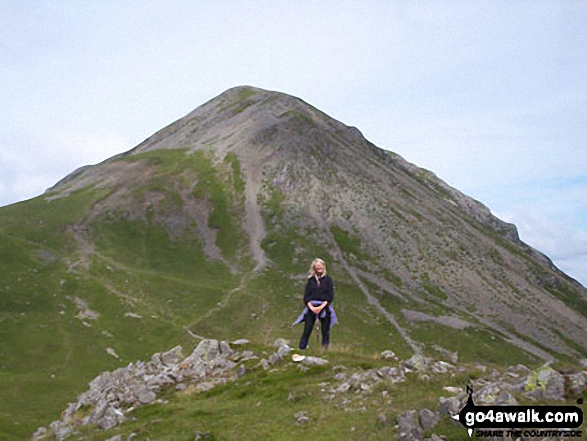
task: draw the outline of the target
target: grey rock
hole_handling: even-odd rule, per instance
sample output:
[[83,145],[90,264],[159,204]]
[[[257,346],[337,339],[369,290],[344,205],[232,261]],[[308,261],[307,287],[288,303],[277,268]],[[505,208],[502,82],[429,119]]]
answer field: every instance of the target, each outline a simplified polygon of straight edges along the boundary
[[231,344],[234,345],[244,345],[249,343],[249,340],[245,339],[237,339],[239,340],[232,341]]
[[269,365],[273,365],[277,363],[282,360],[282,358],[278,353],[274,353],[270,355],[268,361]]
[[383,425],[388,425],[390,422],[389,418],[384,414],[383,413],[379,413],[377,418],[378,418],[379,423],[380,423]]
[[107,430],[112,428],[121,423],[125,420],[124,414],[120,411],[112,407],[108,407],[102,417],[98,422],[98,426],[102,429]]
[[296,419],[297,424],[306,424],[310,422],[311,420],[307,415],[308,412],[306,411],[299,411],[301,412],[297,412],[294,416]]
[[286,345],[286,346],[290,344],[290,341],[282,338],[278,338],[277,341],[276,339],[272,345],[274,347],[280,348],[279,347]]
[[462,408],[460,400],[456,397],[451,397],[447,398],[443,397],[440,397],[438,403],[438,411],[440,415],[447,415],[452,416],[458,413]]
[[495,398],[494,404],[499,405],[518,405],[518,401],[516,399],[510,392],[506,391],[501,391],[503,392],[500,392],[496,399]]
[[438,362],[433,363],[430,369],[433,374],[445,374],[457,368],[453,365],[449,363],[442,361],[436,361]]
[[284,345],[280,346],[277,352],[278,355],[282,357],[286,356],[287,354],[293,350],[291,347],[286,344],[287,345]]
[[430,357],[426,357],[420,354],[414,354],[411,358],[404,362],[404,365],[408,368],[412,370],[418,371],[420,372],[428,370],[433,361]]
[[479,404],[493,404],[501,392],[501,387],[497,384],[493,383],[489,383],[485,385],[479,390],[476,390],[473,396],[475,402]]
[[230,346],[226,341],[220,341],[219,345],[220,347],[220,352],[223,356],[227,357],[226,356],[231,354],[234,352]]
[[204,432],[196,431],[195,434],[195,441],[199,441],[210,438],[210,432],[208,431]]
[[400,382],[405,380],[404,370],[394,367],[385,366],[376,369],[375,372],[376,376],[383,379],[387,379],[394,383]]
[[47,436],[48,431],[46,427],[39,427],[35,432],[33,435],[32,440],[35,441],[43,439]]
[[398,415],[397,419],[398,425],[398,439],[401,441],[421,441],[423,438],[424,430],[420,427],[416,410],[411,410]]
[[306,356],[302,362],[304,365],[309,366],[315,366],[324,365],[328,363],[329,362],[325,359],[317,357],[310,356]]
[[575,398],[581,397],[587,390],[587,372],[575,372],[577,373],[570,374],[566,376],[567,381],[566,382],[567,386],[567,390],[570,397]]
[[141,385],[134,392],[137,399],[141,404],[147,404],[151,403],[155,401],[157,397],[157,395],[145,385]]
[[564,379],[563,375],[553,369],[547,364],[529,373],[526,382],[525,389],[528,396],[535,398],[539,398],[543,397],[549,400],[564,400]]
[[49,426],[50,428],[53,432],[56,439],[60,441],[69,435],[73,432],[73,429],[66,425],[60,421],[53,421]]
[[183,354],[182,352],[183,350],[181,346],[176,346],[176,347],[166,352],[161,355],[161,362],[166,365],[171,365],[179,363],[182,358],[183,358]]
[[389,350],[386,350],[380,353],[381,357],[387,360],[397,360],[397,356],[396,355],[393,351]]
[[347,382],[345,382],[343,383],[337,387],[335,391],[338,393],[342,393],[347,392],[350,388],[351,387],[349,383]]
[[123,438],[121,434],[114,436],[106,440],[107,441],[122,441]]
[[431,428],[435,426],[439,421],[439,415],[429,409],[425,408],[420,410],[418,414],[419,419],[419,423],[423,430],[426,431]]

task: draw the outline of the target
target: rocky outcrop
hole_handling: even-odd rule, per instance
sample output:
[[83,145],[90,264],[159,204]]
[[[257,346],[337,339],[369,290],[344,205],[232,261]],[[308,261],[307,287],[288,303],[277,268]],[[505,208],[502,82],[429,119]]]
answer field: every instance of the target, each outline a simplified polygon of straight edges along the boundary
[[89,383],[89,389],[80,395],[75,403],[70,403],[60,419],[51,423],[48,429],[40,428],[32,439],[45,439],[50,436],[60,440],[75,432],[79,426],[94,424],[103,429],[109,429],[125,421],[130,413],[136,408],[156,401],[162,392],[170,389],[183,390],[189,387],[202,391],[238,378],[244,374],[244,367],[240,362],[254,357],[250,351],[236,352],[225,341],[203,340],[189,356],[185,358],[180,345],[164,353],[157,353],[147,362],[140,361],[111,372],[104,372]]
[[[587,371],[559,372],[547,364],[533,371],[522,365],[512,366],[502,371],[479,365],[465,367],[417,354],[402,362],[388,350],[380,357],[389,361],[394,358],[394,363],[369,369],[353,368],[340,365],[329,368],[327,358],[307,356],[300,363],[290,360],[303,370],[325,366],[333,372],[332,380],[319,384],[320,396],[334,407],[346,411],[366,412],[375,405],[378,420],[383,426],[397,420],[398,440],[422,441],[426,433],[432,432],[442,418],[458,424],[451,419],[465,406],[468,396],[463,387],[444,387],[445,396],[439,397],[436,408],[409,409],[393,416],[382,413],[390,403],[389,392],[395,385],[409,381],[425,382],[465,373],[470,373],[474,404],[517,405],[519,398],[542,402],[561,401],[568,398],[581,397],[587,390]],[[164,353],[157,353],[147,362],[140,361],[111,372],[104,372],[89,383],[89,389],[78,397],[77,401],[69,404],[60,419],[50,424],[49,428],[38,428],[33,440],[55,439],[62,440],[76,433],[84,425],[95,425],[102,429],[110,429],[127,420],[135,408],[161,401],[161,395],[167,391],[204,391],[246,375],[245,361],[260,358],[251,351],[235,351],[226,341],[202,340],[191,354],[185,358],[180,345]],[[286,340],[278,339],[273,346],[273,352],[265,359],[258,361],[253,369],[262,368],[270,373],[280,369],[277,365],[286,361],[292,349]],[[296,424],[303,425],[313,421],[306,410],[294,414]],[[234,346],[247,344],[246,340],[236,340]],[[290,392],[287,400],[297,400],[296,395]],[[428,440],[444,439],[434,434]]]

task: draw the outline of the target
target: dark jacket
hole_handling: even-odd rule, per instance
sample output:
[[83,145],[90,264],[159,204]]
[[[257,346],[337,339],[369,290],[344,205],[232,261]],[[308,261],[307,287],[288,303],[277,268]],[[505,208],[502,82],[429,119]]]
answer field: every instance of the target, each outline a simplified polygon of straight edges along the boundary
[[327,301],[329,305],[332,303],[334,295],[334,288],[332,279],[327,275],[325,275],[320,278],[320,285],[319,287],[315,277],[310,277],[307,282],[305,289],[304,300],[304,304],[306,304],[312,300]]

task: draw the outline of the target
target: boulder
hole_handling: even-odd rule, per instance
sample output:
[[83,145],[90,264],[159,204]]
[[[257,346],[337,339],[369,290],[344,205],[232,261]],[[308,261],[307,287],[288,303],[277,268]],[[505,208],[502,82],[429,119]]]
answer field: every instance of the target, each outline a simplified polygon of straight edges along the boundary
[[587,372],[582,371],[566,375],[566,382],[568,395],[572,398],[578,398],[582,396],[587,390]]
[[426,408],[419,410],[418,417],[419,423],[423,430],[426,431],[431,428],[435,426],[439,421],[439,415],[431,410]]
[[548,400],[563,400],[565,391],[564,384],[564,379],[563,375],[556,371],[546,364],[530,373],[526,379],[525,390],[531,397],[538,398],[544,398]]
[[438,403],[438,411],[440,415],[447,415],[452,416],[459,413],[462,407],[460,400],[456,397],[451,397],[447,398],[443,397],[440,397]]
[[416,410],[411,410],[398,415],[397,419],[398,425],[398,439],[401,441],[421,441],[423,438],[424,431],[420,425],[418,419],[418,414]]
[[307,356],[302,360],[303,364],[307,366],[318,366],[327,364],[328,362],[327,360],[319,357]]
[[275,347],[279,348],[280,347],[286,345],[286,346],[290,344],[290,341],[282,338],[277,338],[279,339],[275,340],[272,346]]
[[383,359],[390,360],[396,360],[398,359],[396,355],[393,351],[389,350],[386,350],[382,352],[380,354]]
[[430,357],[426,357],[420,354],[414,354],[411,358],[404,362],[404,366],[413,371],[419,371],[417,372],[427,371],[432,363],[432,359]]

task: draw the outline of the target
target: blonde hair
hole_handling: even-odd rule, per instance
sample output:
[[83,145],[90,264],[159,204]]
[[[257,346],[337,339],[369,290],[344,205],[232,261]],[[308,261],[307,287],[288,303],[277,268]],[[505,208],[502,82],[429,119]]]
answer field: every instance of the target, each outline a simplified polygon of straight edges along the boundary
[[322,274],[322,275],[326,275],[326,266],[325,262],[321,259],[319,258],[315,258],[311,264],[309,271],[309,277],[315,277],[316,275],[315,265],[318,263],[320,263],[324,266],[324,270]]

